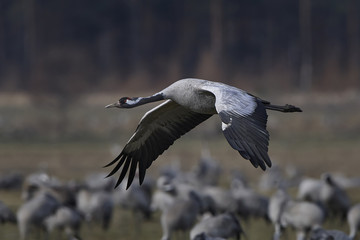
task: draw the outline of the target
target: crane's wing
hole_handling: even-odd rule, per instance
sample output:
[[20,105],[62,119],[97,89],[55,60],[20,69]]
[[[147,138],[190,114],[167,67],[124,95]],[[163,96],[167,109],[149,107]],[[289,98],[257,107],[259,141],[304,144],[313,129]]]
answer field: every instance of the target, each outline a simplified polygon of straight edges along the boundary
[[266,129],[267,115],[265,107],[261,100],[239,89],[225,85],[227,87],[206,86],[202,88],[214,94],[216,99],[215,104],[216,109],[221,119],[223,133],[232,148],[237,149],[243,158],[250,160],[254,167],[260,166],[264,171],[266,169],[266,165],[271,167],[271,161],[268,155],[269,134]]
[[109,173],[108,177],[112,175],[116,172],[123,166],[121,173],[115,187],[116,187],[121,183],[125,176],[127,171],[129,170],[127,188],[130,186],[135,176],[137,165],[139,166],[139,180],[140,184],[143,182],[146,170],[158,156],[162,154],[176,140],[199,124],[213,115],[205,114],[195,113],[168,99],[167,101],[152,109],[146,113],[140,121],[135,132],[129,140],[120,154],[111,162],[104,167],[106,167],[117,163],[113,170]]

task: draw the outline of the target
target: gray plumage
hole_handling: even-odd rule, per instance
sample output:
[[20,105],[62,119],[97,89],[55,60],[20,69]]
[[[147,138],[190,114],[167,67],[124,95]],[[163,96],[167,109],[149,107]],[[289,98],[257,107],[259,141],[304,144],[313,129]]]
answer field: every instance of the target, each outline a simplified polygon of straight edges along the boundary
[[225,213],[215,216],[206,216],[198,223],[194,226],[190,232],[190,240],[196,240],[198,236],[203,233],[207,236],[215,238],[215,237],[222,238],[226,239],[234,237],[234,238],[239,239],[243,231],[237,218],[233,214],[229,213]]
[[299,185],[298,194],[298,199],[306,200],[322,204],[326,209],[330,213],[334,214],[338,214],[344,218],[346,217],[347,212],[351,205],[351,202],[346,192],[336,184],[333,180],[332,175],[326,173],[322,175],[320,180],[308,178],[303,179]]
[[65,233],[69,240],[70,239],[79,239],[79,232],[82,220],[82,217],[79,212],[75,209],[65,206],[60,206],[54,214],[48,217],[44,220],[44,224],[46,228],[49,233],[52,232],[56,229],[61,230]]
[[360,226],[360,203],[357,204],[351,207],[347,215],[347,219],[349,226],[350,230],[350,234],[349,235],[351,239],[354,239]]
[[297,232],[297,239],[300,240],[306,239],[306,236],[309,230],[317,228],[321,226],[324,220],[325,216],[323,210],[314,203],[302,201],[298,202],[289,200],[286,204],[280,219],[282,227],[292,226]]
[[325,216],[324,212],[320,207],[313,203],[304,201],[297,201],[291,200],[290,196],[283,190],[279,189],[270,199],[269,208],[269,217],[275,226],[275,230],[273,238],[275,240],[281,239],[280,238],[283,228],[290,227],[294,228],[297,233],[297,239],[300,240],[306,239],[306,236],[311,229],[315,229],[320,227],[324,220]]
[[41,229],[44,225],[44,220],[48,217],[55,213],[60,206],[60,202],[49,192],[45,190],[41,189],[28,200],[18,209],[17,214],[17,221],[21,239],[26,239],[27,236],[31,227],[34,226]]
[[84,216],[86,221],[90,222],[94,222],[101,223],[103,230],[107,230],[110,224],[112,218],[114,205],[111,193],[104,191],[91,191],[87,189],[81,189],[77,194],[76,198],[77,202],[77,210]]
[[290,105],[280,106],[272,105],[267,101],[258,98],[240,89],[222,83],[196,79],[181,79],[163,90],[149,97],[138,97],[134,98],[124,97],[117,102],[106,107],[130,108],[152,102],[163,100],[168,100],[147,112],[141,120],[135,132],[119,155],[106,166],[116,164],[114,169],[110,172],[109,177],[122,168],[116,187],[129,171],[127,188],[131,185],[138,165],[139,171],[139,179],[140,185],[144,179],[146,170],[156,158],[172,145],[174,141],[214,114],[218,114],[222,122],[222,129],[225,137],[231,146],[240,153],[242,157],[249,160],[255,167],[259,166],[263,169],[272,165],[268,153],[269,134],[266,129],[267,116],[266,109],[284,112],[302,112],[299,108]]
[[162,240],[169,240],[173,231],[186,231],[190,229],[194,225],[200,210],[199,204],[196,202],[197,200],[192,198],[191,195],[189,199],[179,198],[175,198],[173,202],[166,208],[162,210],[162,213],[160,219],[163,231]]
[[160,220],[162,228],[163,234],[161,240],[169,240],[171,236],[174,231],[186,231],[190,229],[195,223],[198,216],[202,211],[202,204],[201,199],[196,192],[185,186],[176,184],[166,177],[164,175],[158,179],[157,184],[157,189],[153,195],[152,204],[152,211],[161,210],[161,215]]
[[[154,205],[160,207],[161,213],[160,221],[161,223],[163,233],[162,240],[168,240],[171,238],[172,232],[177,231],[186,231],[190,229],[195,223],[197,217],[201,210],[201,206],[194,192],[190,192],[187,197],[183,196],[178,196],[172,197],[165,193],[160,197],[159,193],[155,194]],[[159,200],[161,201],[159,204]]]
[[269,218],[274,225],[275,229],[273,237],[274,240],[279,240],[282,232],[281,216],[283,212],[287,202],[290,200],[290,197],[285,190],[281,189],[278,189],[271,197],[269,201],[268,210],[268,214]]
[[238,203],[237,201],[230,190],[219,187],[212,186],[202,187],[201,192],[202,194],[213,200],[215,209],[217,213],[230,212],[237,212],[238,208]]
[[240,216],[246,219],[249,217],[258,217],[263,218],[267,220],[268,218],[268,211],[269,199],[266,197],[261,195],[254,190],[249,187],[245,186],[242,182],[234,178],[231,183],[231,192],[233,197],[237,203],[237,211]]
[[114,205],[118,205],[125,209],[131,210],[136,218],[136,219],[140,220],[140,217],[144,217],[149,220],[151,216],[151,203],[153,187],[150,181],[147,185],[146,182],[141,186],[133,185],[129,189],[125,190],[126,184],[120,184],[119,188],[115,189],[112,194]]
[[206,185],[216,186],[218,183],[220,178],[221,170],[220,164],[213,158],[212,158],[208,149],[203,149],[202,152],[200,160],[196,166],[194,167],[192,172],[194,176],[195,183],[201,186],[208,186]]

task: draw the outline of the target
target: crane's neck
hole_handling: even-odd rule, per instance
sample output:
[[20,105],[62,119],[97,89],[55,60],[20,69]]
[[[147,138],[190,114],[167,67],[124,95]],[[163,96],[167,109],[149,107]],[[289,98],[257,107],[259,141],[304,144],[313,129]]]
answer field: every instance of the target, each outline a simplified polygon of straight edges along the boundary
[[137,97],[127,100],[126,104],[128,108],[131,108],[139,106],[145,104],[153,102],[160,101],[165,99],[162,93],[158,93],[151,96],[145,97]]

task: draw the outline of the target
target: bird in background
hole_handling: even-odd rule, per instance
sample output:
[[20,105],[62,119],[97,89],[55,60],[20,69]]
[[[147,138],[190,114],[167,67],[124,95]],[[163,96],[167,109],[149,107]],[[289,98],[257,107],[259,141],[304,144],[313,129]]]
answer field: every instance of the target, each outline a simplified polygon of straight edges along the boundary
[[131,185],[138,166],[139,180],[140,185],[144,180],[146,171],[151,165],[154,160],[172,145],[174,141],[213,115],[218,114],[222,123],[222,131],[230,146],[239,152],[242,157],[250,161],[254,167],[266,170],[266,165],[271,168],[271,161],[268,155],[269,134],[266,129],[267,117],[266,109],[284,112],[303,112],[300,108],[291,105],[277,106],[235,87],[221,83],[192,78],[177,81],[161,91],[151,96],[145,97],[122,97],[116,102],[104,107],[109,108],[132,108],[145,104],[163,100],[167,100],[144,114],[137,127],[136,131],[128,141],[120,154],[112,161],[103,167],[115,166],[108,176],[112,176],[122,167],[121,172],[115,187],[120,184],[128,171],[127,189]]

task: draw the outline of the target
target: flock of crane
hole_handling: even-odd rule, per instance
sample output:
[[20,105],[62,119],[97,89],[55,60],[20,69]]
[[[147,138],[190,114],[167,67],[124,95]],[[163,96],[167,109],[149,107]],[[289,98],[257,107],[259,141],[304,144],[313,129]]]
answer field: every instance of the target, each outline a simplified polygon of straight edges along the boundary
[[[173,165],[165,166],[159,170],[159,175],[156,179],[148,175],[142,185],[134,184],[127,190],[124,182],[114,189],[117,180],[112,177],[104,179],[105,173],[91,174],[80,182],[73,181],[65,182],[45,173],[33,173],[24,178],[22,186],[22,203],[16,212],[11,211],[4,202],[0,202],[0,223],[12,222],[18,225],[20,239],[26,239],[41,231],[45,237],[50,236],[53,231],[62,231],[66,239],[81,239],[81,228],[98,225],[106,231],[111,226],[114,212],[119,206],[132,212],[134,218],[139,220],[138,224],[144,224],[148,221],[155,221],[151,216],[156,212],[160,212],[160,223],[162,230],[162,240],[171,239],[175,232],[181,231],[186,233],[185,237],[193,240],[210,239],[239,239],[244,235],[251,239],[244,228],[248,218],[258,218],[273,225],[273,239],[287,239],[284,233],[285,229],[291,228],[296,230],[297,239],[325,240],[330,239],[354,239],[360,226],[360,204],[352,204],[347,189],[360,187],[360,180],[356,178],[348,178],[332,174],[323,174],[319,180],[302,176],[296,171],[287,171],[293,175],[285,174],[285,170],[276,165],[271,169],[263,173],[258,183],[250,183],[239,171],[224,175],[219,163],[205,153],[197,164],[189,171],[182,171]],[[337,219],[342,222],[348,222],[349,232],[345,233],[338,230],[321,228],[327,219]],[[219,185],[219,178],[229,183]],[[292,197],[294,189],[298,190],[296,196]]]
[[[360,224],[360,204],[352,205],[345,187],[360,187],[358,179],[343,179],[324,173],[320,179],[303,178],[300,182],[295,179],[288,180],[282,177],[276,166],[265,173],[260,185],[262,188],[275,187],[276,191],[270,197],[262,194],[254,188],[240,175],[233,175],[228,188],[220,187],[218,183],[221,171],[219,165],[209,157],[204,157],[194,171],[186,172],[170,168],[164,169],[155,181],[145,177],[146,171],[159,156],[184,134],[214,115],[219,115],[224,136],[232,148],[238,151],[243,158],[249,160],[253,166],[265,169],[273,165],[268,155],[269,134],[266,128],[268,109],[283,112],[302,112],[300,108],[290,105],[278,106],[239,89],[222,83],[190,78],[177,81],[156,94],[146,97],[124,97],[105,107],[131,108],[152,102],[166,100],[165,102],[147,112],[141,120],[135,132],[119,155],[106,166],[114,165],[113,169],[108,175],[100,174],[94,175],[79,183],[64,183],[46,174],[32,174],[24,180],[22,197],[23,203],[14,215],[4,204],[0,205],[0,222],[17,222],[21,239],[25,240],[33,228],[44,229],[46,234],[56,229],[62,229],[69,239],[80,239],[80,227],[83,222],[99,223],[105,231],[110,226],[115,205],[120,205],[147,219],[156,211],[161,211],[160,220],[163,234],[161,240],[169,240],[175,231],[190,231],[190,240],[203,240],[237,238],[246,235],[246,230],[241,227],[240,221],[253,217],[260,218],[272,223],[274,227],[273,240],[282,239],[284,229],[290,227],[296,230],[297,239],[327,240],[334,239],[354,239]],[[350,230],[349,235],[338,230],[323,229],[322,225],[326,218],[334,218],[347,219]],[[287,189],[294,186],[299,187],[296,199],[292,198]],[[116,181],[113,176],[118,170],[121,174]],[[141,186],[131,183],[137,178]]]

